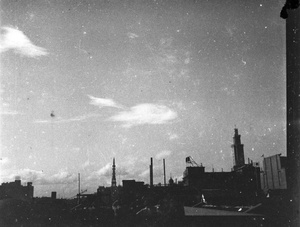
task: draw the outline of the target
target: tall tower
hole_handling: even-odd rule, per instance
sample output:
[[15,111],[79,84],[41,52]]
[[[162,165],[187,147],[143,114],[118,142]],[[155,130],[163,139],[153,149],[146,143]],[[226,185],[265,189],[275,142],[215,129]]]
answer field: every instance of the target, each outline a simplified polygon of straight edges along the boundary
[[244,153],[244,146],[245,145],[241,144],[241,135],[238,134],[238,129],[236,128],[233,130],[235,131],[233,139],[233,143],[231,147],[233,148],[234,156],[234,169],[236,169],[244,165],[245,164]]
[[113,158],[112,173],[112,180],[111,187],[116,187],[116,172],[115,174],[116,167],[115,162],[115,158]]

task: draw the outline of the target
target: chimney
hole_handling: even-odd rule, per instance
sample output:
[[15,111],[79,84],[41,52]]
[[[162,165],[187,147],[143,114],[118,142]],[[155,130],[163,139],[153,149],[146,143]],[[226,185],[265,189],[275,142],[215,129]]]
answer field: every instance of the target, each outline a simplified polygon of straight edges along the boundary
[[153,158],[151,157],[150,172],[150,187],[153,187]]
[[52,191],[51,194],[51,199],[54,200],[57,198],[57,192],[56,191]]
[[15,184],[19,186],[21,186],[21,177],[20,176],[16,176],[15,179]]

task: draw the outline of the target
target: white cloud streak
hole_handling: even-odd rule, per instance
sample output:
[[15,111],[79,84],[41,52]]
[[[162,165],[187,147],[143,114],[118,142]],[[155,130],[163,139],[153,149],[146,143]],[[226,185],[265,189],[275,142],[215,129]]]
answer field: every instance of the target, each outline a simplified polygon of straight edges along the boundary
[[68,119],[56,118],[58,119],[47,120],[39,119],[34,121],[34,123],[43,124],[55,123],[56,124],[66,123],[75,122],[82,122],[88,120],[86,119],[102,116],[101,114],[97,114],[91,113],[92,114],[81,115],[83,116],[78,116]]
[[20,114],[20,113],[16,111],[4,110],[6,111],[2,111],[1,110],[0,115],[16,115]]
[[45,48],[40,47],[33,44],[27,36],[21,31],[17,29],[10,27],[2,27],[1,30],[0,49],[0,53],[12,50],[16,53],[21,55],[24,56],[36,58],[37,57],[47,55],[48,53]]
[[98,108],[107,107],[121,108],[123,109],[124,107],[123,106],[118,104],[113,100],[111,99],[99,98],[89,95],[88,96],[90,99],[90,104],[96,106],[100,107]]
[[115,115],[110,118],[109,119],[109,120],[123,122],[123,127],[125,127],[129,128],[133,126],[148,124],[165,124],[176,118],[177,118],[177,113],[165,106],[156,104],[144,103],[146,104],[141,104],[131,107],[130,110],[126,111],[122,111]]

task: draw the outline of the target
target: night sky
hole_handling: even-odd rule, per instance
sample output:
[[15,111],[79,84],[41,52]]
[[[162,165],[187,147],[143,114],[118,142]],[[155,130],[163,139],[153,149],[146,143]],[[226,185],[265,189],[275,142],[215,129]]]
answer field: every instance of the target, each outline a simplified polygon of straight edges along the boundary
[[43,0],[24,0],[20,1],[2,0],[1,5],[1,164],[0,183],[14,181],[16,175],[24,182],[32,181],[35,188],[34,196],[50,196],[51,191],[57,191],[59,197],[71,197],[77,193],[77,174],[81,172],[81,187],[91,193],[95,192],[98,186],[110,186],[112,158],[116,159],[118,185],[123,179],[134,179],[149,182],[149,171],[150,157],[154,157],[154,183],[163,183],[162,158],[166,159],[167,180],[170,176],[181,180],[186,164],[184,159],[190,155],[198,164],[202,163],[208,171],[230,171],[233,165],[231,145],[235,127],[238,128],[245,151],[245,158],[261,163],[262,157],[281,153],[286,156],[285,21],[278,16],[285,1],[250,0],[168,1],[163,0],[149,1],[71,0],[67,1]]

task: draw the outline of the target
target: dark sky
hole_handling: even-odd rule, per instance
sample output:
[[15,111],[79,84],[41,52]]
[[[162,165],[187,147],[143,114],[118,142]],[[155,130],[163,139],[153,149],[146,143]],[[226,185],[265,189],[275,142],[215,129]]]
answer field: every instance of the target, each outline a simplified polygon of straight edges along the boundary
[[239,131],[245,150],[245,157],[257,162],[262,162],[262,155],[286,154],[285,85],[285,21],[278,16],[285,1],[239,0],[223,1],[117,1],[85,0],[73,1],[31,0],[16,1],[2,0],[1,8],[1,182],[11,181],[16,176],[21,176],[22,181],[33,181],[36,196],[49,196],[51,191],[57,191],[60,196],[67,197],[77,193],[77,172],[82,174],[82,188],[94,193],[99,185],[110,186],[112,157],[116,158],[118,184],[123,179],[143,180],[148,183],[150,157],[154,158],[154,183],[163,182],[162,169],[162,158],[166,159],[167,179],[171,175],[179,181],[185,168],[185,157],[192,156],[196,162],[204,164],[206,171],[230,171],[233,165],[231,144],[235,126]]

